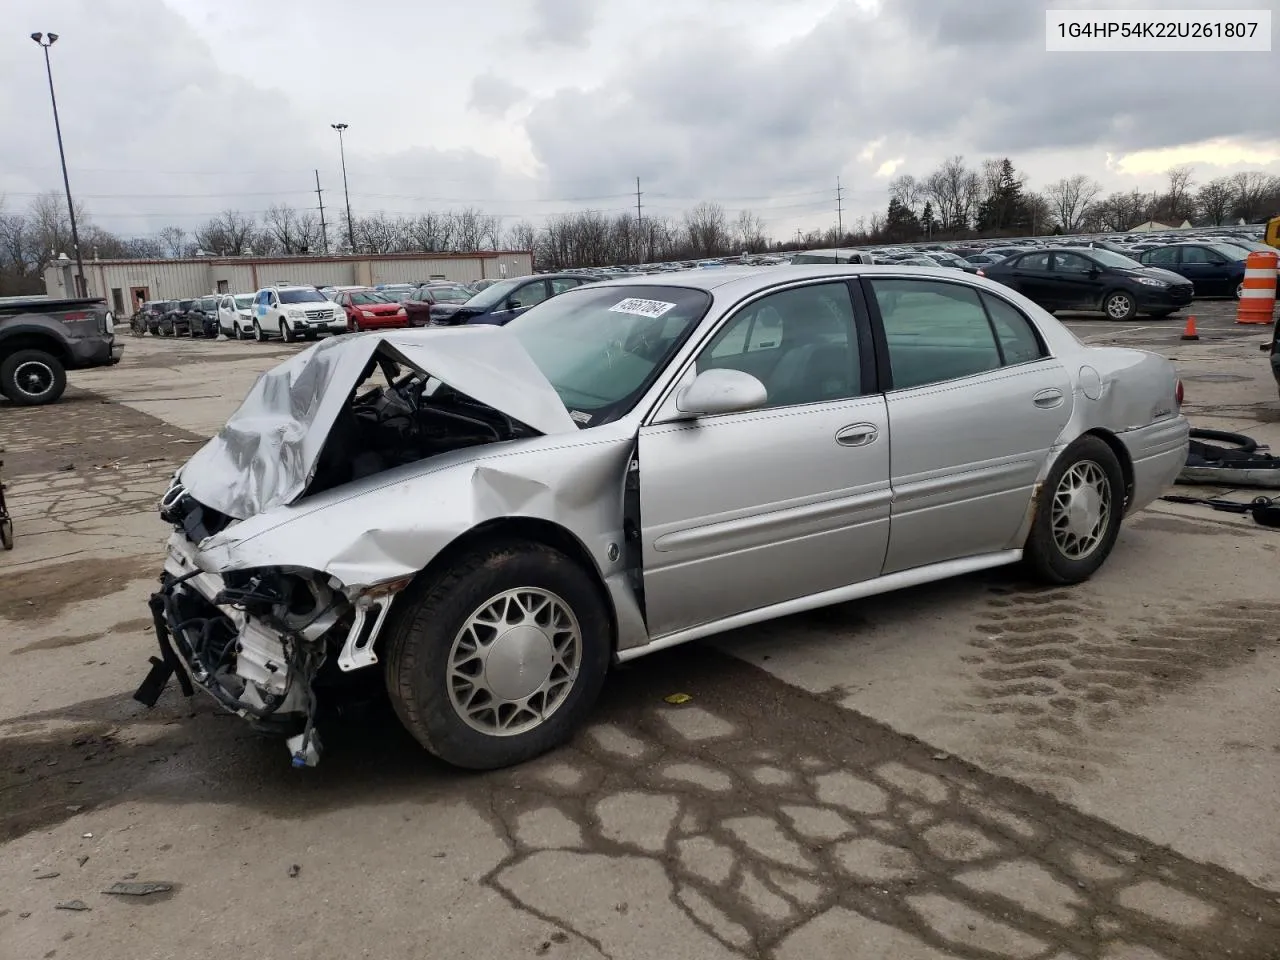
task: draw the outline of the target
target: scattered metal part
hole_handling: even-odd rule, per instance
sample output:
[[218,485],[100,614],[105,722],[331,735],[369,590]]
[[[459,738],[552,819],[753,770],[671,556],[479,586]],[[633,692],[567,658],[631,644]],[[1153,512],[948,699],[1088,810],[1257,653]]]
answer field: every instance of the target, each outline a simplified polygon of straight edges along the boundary
[[61,875],[59,871],[50,871],[49,872],[41,873],[33,878],[37,880],[46,880],[55,878]]
[[289,867],[288,874],[289,878],[295,878],[299,875],[300,871],[300,865],[294,864]]
[[139,881],[137,882],[117,882],[101,892],[108,895],[140,897],[173,891],[172,883],[157,881]]
[[28,919],[32,914],[28,911],[26,912],[20,912],[18,915],[20,919]]
[[85,805],[79,804],[66,805],[66,810],[72,813],[77,813],[83,809]]
[[87,832],[81,835],[83,839],[92,839],[94,835],[92,832]]
[[90,859],[88,855],[82,855],[77,857],[78,865],[82,868],[89,859]]
[[122,875],[122,879],[127,881],[130,880],[134,880],[138,877],[138,872],[133,872]]
[[82,912],[93,909],[80,900],[76,899],[77,900],[61,901],[55,904],[55,909]]

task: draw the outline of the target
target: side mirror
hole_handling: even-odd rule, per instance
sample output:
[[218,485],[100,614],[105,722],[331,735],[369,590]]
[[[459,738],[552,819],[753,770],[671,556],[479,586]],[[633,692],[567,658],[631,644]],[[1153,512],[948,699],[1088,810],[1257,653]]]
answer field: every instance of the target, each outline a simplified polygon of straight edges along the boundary
[[693,417],[751,410],[764,406],[768,398],[766,386],[751,374],[732,369],[710,369],[701,373],[686,387],[680,390],[676,399],[676,409],[681,413]]
[[520,308],[520,303],[516,297],[512,296],[507,298],[504,304],[505,309],[510,310],[516,310]]

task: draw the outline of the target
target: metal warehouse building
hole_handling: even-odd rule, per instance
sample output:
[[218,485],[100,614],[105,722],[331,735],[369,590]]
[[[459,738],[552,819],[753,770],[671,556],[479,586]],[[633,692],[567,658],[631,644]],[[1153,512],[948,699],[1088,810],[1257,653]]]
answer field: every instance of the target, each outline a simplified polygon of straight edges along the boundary
[[[93,260],[84,263],[89,295],[105,297],[117,316],[131,315],[141,301],[186,298],[212,293],[251,293],[266,285],[282,283],[325,285],[375,285],[381,283],[423,281],[438,278],[465,282],[482,279],[523,276],[532,273],[532,253],[520,251],[483,251],[463,254],[425,253],[382,255],[314,256],[263,258],[247,256],[144,260]],[[74,262],[60,258],[45,269],[46,294],[54,297],[74,295]]]

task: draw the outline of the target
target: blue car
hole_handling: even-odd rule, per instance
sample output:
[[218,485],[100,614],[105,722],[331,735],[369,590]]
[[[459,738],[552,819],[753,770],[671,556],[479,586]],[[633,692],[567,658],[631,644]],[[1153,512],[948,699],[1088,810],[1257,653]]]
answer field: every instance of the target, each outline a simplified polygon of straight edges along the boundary
[[1145,265],[1172,271],[1192,282],[1195,296],[1240,296],[1248,251],[1227,244],[1205,243],[1177,243],[1152,248],[1141,253],[1139,259]]
[[502,280],[489,286],[461,304],[443,302],[432,304],[429,311],[429,322],[434,325],[486,324],[504,325],[530,308],[568,290],[592,281],[592,277],[575,274],[545,274]]

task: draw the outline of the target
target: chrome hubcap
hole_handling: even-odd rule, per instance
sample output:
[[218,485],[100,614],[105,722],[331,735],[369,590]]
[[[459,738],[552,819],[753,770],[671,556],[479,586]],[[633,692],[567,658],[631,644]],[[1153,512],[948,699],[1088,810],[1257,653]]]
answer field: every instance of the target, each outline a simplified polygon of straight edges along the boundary
[[581,629],[570,607],[554,593],[538,588],[522,588],[503,592],[482,604],[467,620],[451,645],[448,664],[448,690],[450,701],[459,717],[472,728],[490,736],[513,736],[538,727],[560,707],[572,689],[580,669],[582,648]]
[[1127,298],[1122,296],[1113,296],[1108,302],[1108,313],[1114,317],[1121,318],[1127,314],[1129,310],[1129,302]]
[[1072,466],[1063,476],[1055,492],[1051,513],[1052,530],[1056,546],[1065,558],[1072,560],[1081,560],[1093,553],[1101,543],[1108,525],[1112,505],[1110,484],[1106,474],[1098,464],[1092,461],[1080,461]]
[[54,380],[53,371],[44,363],[37,361],[26,361],[18,366],[15,372],[15,381],[18,388],[26,395],[32,397],[38,397],[48,392],[52,387]]

